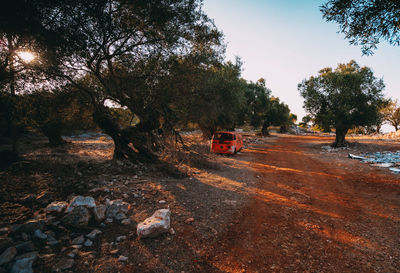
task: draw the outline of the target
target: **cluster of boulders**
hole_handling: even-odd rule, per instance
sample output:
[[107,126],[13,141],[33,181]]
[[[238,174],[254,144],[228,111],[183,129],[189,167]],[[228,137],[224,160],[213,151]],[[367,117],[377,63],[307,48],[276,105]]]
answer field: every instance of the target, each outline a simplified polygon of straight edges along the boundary
[[[52,272],[60,272],[66,270],[70,270],[75,264],[74,258],[78,255],[79,249],[92,247],[96,237],[102,233],[101,229],[112,223],[120,223],[124,225],[129,225],[132,223],[127,214],[130,209],[130,204],[119,199],[115,200],[106,200],[105,204],[96,204],[95,198],[88,196],[74,196],[70,202],[60,201],[56,201],[49,204],[45,210],[45,214],[40,215],[36,215],[36,219],[29,220],[23,224],[14,225],[0,229],[0,272],[25,273],[33,272],[32,267],[35,261],[43,255],[50,253],[55,249],[61,250],[66,255],[57,261],[52,268]],[[162,209],[157,211],[149,218],[137,225],[137,236],[141,238],[151,237],[155,237],[163,233],[170,231],[170,209]],[[126,239],[126,236],[120,236],[115,239],[117,243]],[[88,232],[82,232],[82,230],[88,230],[89,225],[97,227]],[[122,255],[119,260],[124,263],[128,258]],[[75,232],[74,228],[81,232]]]

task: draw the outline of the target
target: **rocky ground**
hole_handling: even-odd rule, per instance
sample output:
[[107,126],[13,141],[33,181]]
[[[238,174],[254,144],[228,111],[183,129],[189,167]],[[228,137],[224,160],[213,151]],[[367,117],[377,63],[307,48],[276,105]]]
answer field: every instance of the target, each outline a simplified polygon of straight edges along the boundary
[[0,272],[270,272],[399,272],[399,219],[400,205],[399,176],[387,170],[349,159],[348,153],[359,153],[400,150],[400,144],[370,139],[351,139],[353,144],[349,148],[332,150],[324,148],[332,139],[327,137],[309,136],[286,136],[261,138],[246,134],[244,152],[235,156],[221,156],[208,153],[208,144],[197,135],[186,135],[186,141],[193,151],[167,157],[175,162],[175,168],[170,169],[164,165],[140,164],[112,160],[112,142],[104,136],[88,135],[83,138],[68,138],[69,144],[61,148],[53,149],[40,142],[27,145],[21,162],[16,163],[0,172]]

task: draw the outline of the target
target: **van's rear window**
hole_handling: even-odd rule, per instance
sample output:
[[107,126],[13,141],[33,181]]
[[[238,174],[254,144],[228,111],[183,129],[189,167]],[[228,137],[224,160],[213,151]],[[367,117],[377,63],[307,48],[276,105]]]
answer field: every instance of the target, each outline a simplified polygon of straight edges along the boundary
[[235,135],[226,133],[217,133],[214,135],[214,139],[217,140],[233,140],[235,139]]

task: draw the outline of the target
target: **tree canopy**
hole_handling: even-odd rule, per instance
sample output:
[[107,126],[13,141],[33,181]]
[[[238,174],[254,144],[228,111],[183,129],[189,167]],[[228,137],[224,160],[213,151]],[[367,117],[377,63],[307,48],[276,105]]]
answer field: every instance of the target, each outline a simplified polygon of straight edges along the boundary
[[366,67],[360,67],[354,60],[346,64],[339,64],[335,70],[329,67],[320,70],[318,76],[312,76],[298,85],[298,89],[305,100],[304,108],[310,115],[313,118],[314,122],[322,127],[333,127],[336,131],[336,137],[335,146],[346,146],[345,137],[347,131],[355,126],[365,126],[375,124],[379,116],[379,110],[384,101],[383,94],[384,84],[382,79],[377,79],[370,68]]
[[372,54],[381,40],[387,40],[391,45],[400,46],[400,1],[396,0],[330,0],[320,7],[324,18],[328,21],[337,22],[340,26],[340,31],[344,33],[346,38],[349,39],[351,44],[362,46],[362,50],[364,54]]

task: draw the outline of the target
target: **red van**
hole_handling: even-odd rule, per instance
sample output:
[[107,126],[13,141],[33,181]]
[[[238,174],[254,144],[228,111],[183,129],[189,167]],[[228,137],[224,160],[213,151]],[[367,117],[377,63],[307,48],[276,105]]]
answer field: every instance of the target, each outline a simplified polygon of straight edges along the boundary
[[234,132],[216,132],[213,136],[211,142],[211,152],[217,153],[234,154],[242,149],[243,145],[243,142],[241,134]]

